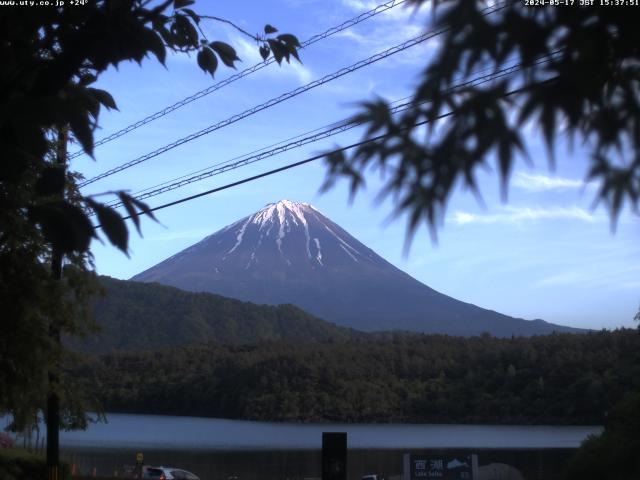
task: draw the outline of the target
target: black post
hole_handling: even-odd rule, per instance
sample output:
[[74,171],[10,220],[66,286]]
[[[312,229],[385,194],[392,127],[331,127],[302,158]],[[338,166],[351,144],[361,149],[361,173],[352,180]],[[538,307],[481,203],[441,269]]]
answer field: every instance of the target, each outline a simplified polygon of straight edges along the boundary
[[[51,388],[47,400],[47,456],[48,480],[59,480],[59,425],[60,421],[59,414],[59,397]],[[57,378],[53,373],[49,373],[49,381],[52,385],[57,383]]]
[[[60,418],[60,400],[56,389],[59,381],[57,371],[57,365],[53,365],[48,375],[49,383],[49,391],[47,399],[47,413],[46,417],[47,437],[47,452],[46,456],[47,462],[48,480],[60,480],[59,467],[59,440]],[[66,166],[68,134],[68,127],[65,126],[59,129],[56,150],[56,162],[63,170]],[[63,254],[54,247],[52,251],[51,268],[53,278],[58,281],[62,279]],[[60,345],[60,330],[58,326],[51,322],[49,326],[49,334],[52,340],[56,345]],[[64,189],[60,197],[64,198]]]
[[347,432],[323,432],[322,437],[322,480],[347,480]]

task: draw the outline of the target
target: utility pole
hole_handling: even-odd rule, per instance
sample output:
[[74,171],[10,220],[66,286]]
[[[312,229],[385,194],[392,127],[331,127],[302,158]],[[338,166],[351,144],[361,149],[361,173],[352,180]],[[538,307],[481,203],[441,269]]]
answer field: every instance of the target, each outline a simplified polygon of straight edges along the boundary
[[[47,432],[47,462],[48,480],[60,480],[59,457],[60,404],[60,399],[57,391],[59,380],[57,369],[59,365],[52,365],[48,373],[49,387],[47,402],[46,426]],[[59,127],[56,145],[56,165],[65,172],[66,168],[68,134],[68,126]],[[52,277],[57,281],[61,281],[62,275],[63,254],[53,245],[52,250],[51,267]],[[60,346],[60,328],[51,321],[49,327],[49,336],[56,346]],[[64,186],[60,195],[64,200],[65,190]]]

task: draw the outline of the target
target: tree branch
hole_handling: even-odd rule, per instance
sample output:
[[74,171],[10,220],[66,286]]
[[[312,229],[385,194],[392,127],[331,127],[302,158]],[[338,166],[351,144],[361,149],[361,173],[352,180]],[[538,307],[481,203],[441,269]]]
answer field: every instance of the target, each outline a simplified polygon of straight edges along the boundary
[[237,25],[231,21],[226,19],[214,16],[206,15],[200,15],[201,18],[213,20],[228,24],[243,34],[254,40],[257,42],[263,41],[259,36],[251,34]]

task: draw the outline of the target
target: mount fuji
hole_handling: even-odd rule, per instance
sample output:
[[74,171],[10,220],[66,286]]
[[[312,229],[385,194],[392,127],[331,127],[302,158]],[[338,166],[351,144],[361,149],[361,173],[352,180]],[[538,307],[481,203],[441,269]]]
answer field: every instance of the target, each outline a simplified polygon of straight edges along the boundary
[[263,304],[293,304],[325,320],[364,331],[400,330],[470,336],[487,332],[495,336],[530,335],[577,330],[537,320],[530,321],[511,317],[457,300],[434,290],[395,267],[360,242],[309,204],[282,200],[228,226],[132,278],[136,281],[161,283],[185,290],[210,292],[242,300]]

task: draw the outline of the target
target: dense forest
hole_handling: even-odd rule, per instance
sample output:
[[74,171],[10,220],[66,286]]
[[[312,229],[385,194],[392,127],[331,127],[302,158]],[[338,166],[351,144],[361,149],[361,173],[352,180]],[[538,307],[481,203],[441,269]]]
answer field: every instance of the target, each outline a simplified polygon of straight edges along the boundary
[[271,306],[254,304],[207,293],[195,293],[157,284],[125,281],[104,277],[99,277],[104,293],[93,300],[92,309],[94,317],[100,328],[99,332],[84,339],[68,339],[67,343],[76,350],[93,353],[108,353],[118,350],[135,350],[209,342],[228,344],[240,344],[255,343],[261,340],[316,341],[333,340],[337,341],[365,337],[364,333],[335,325],[317,318],[292,305]]
[[640,333],[636,330],[618,330],[575,334],[556,334],[526,338],[499,339],[488,336],[466,338],[437,335],[411,336],[396,335],[386,339],[296,344],[281,342],[264,342],[254,345],[223,346],[218,344],[168,348],[149,352],[109,354],[87,360],[77,371],[103,400],[107,411],[205,416],[228,418],[285,421],[530,423],[547,424],[601,424],[612,406],[629,392],[640,391]]

